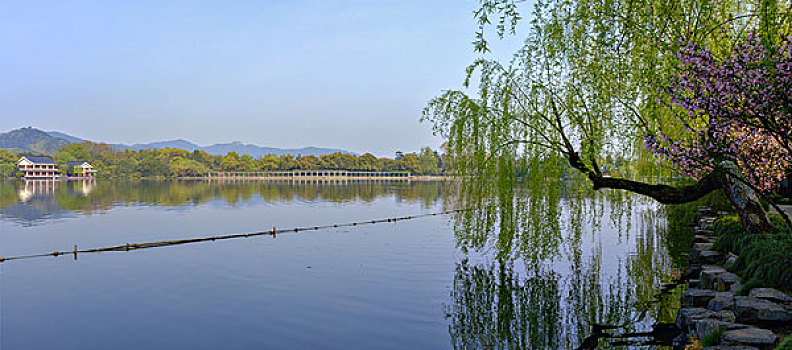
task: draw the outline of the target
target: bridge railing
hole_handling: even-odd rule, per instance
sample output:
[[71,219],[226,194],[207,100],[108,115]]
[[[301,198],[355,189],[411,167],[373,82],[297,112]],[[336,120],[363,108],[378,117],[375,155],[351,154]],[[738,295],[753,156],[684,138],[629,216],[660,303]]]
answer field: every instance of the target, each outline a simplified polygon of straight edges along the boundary
[[291,171],[269,171],[247,172],[232,172],[228,171],[216,172],[211,172],[203,174],[198,177],[205,178],[216,178],[231,179],[235,178],[260,179],[406,179],[410,179],[413,175],[408,172],[383,172],[361,171],[335,170],[293,170]]

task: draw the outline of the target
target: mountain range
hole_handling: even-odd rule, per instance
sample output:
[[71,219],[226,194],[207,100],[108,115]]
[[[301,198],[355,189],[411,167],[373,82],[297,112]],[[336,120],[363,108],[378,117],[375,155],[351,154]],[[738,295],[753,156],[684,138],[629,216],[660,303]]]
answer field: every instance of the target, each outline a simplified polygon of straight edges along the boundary
[[[137,151],[145,149],[176,148],[184,149],[189,151],[202,150],[215,155],[224,155],[232,151],[241,155],[246,154],[256,157],[268,154],[282,155],[286,154],[299,155],[312,155],[319,156],[338,152],[345,153],[353,153],[346,150],[314,147],[307,147],[295,149],[287,149],[261,146],[252,144],[245,144],[238,141],[202,146],[183,139],[172,140],[130,145],[120,144],[108,144],[116,150],[124,150],[129,149]],[[43,155],[52,155],[57,152],[58,148],[70,143],[79,143],[87,140],[56,131],[44,131],[30,127],[13,130],[5,133],[0,133],[0,148],[4,148],[16,153],[27,152]]]

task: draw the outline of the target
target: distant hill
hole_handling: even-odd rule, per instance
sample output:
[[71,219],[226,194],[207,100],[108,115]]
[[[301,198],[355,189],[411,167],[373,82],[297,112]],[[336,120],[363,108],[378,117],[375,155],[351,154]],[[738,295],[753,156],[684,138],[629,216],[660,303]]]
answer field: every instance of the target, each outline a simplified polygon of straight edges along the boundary
[[[241,155],[248,154],[254,157],[259,157],[266,154],[282,155],[286,154],[299,155],[312,155],[319,156],[338,152],[355,154],[346,150],[314,147],[309,147],[294,149],[286,149],[260,146],[252,144],[247,144],[237,141],[206,146],[197,145],[187,140],[178,139],[140,144],[127,145],[123,144],[108,144],[114,148],[120,150],[131,149],[137,151],[145,149],[178,148],[190,151],[202,150],[215,155],[224,155],[232,151]],[[29,127],[13,130],[6,133],[0,133],[0,148],[6,148],[16,153],[25,152],[48,155],[54,154],[58,148],[69,143],[79,143],[87,140],[60,132],[54,131],[45,132],[34,128]]]
[[310,147],[295,149],[285,149],[268,147],[264,147],[252,144],[246,144],[236,141],[230,143],[216,144],[205,146],[197,145],[189,141],[181,139],[173,140],[161,141],[143,144],[124,145],[122,144],[112,144],[111,146],[119,150],[130,149],[138,151],[145,149],[178,148],[190,151],[199,150],[203,150],[211,154],[218,155],[224,155],[230,152],[235,152],[241,155],[246,154],[257,157],[267,154],[283,155],[283,154],[304,155],[312,155],[319,156],[338,152],[345,153],[353,153],[339,149],[334,149]]
[[144,149],[178,148],[184,149],[192,152],[197,149],[201,149],[201,147],[191,142],[181,139],[177,139],[179,140],[162,141],[143,144],[123,145],[111,145],[117,149],[130,149],[138,151]]
[[279,148],[263,147],[251,144],[244,144],[238,141],[233,141],[235,142],[224,144],[216,144],[204,147],[202,149],[211,154],[220,155],[224,155],[232,151],[236,152],[239,154],[248,154],[255,157],[259,157],[266,154],[285,155],[283,154],[302,155],[313,155],[318,156],[335,153],[353,153],[345,150],[312,147],[308,147],[296,149],[283,149]]
[[34,128],[28,127],[10,131],[5,133],[0,133],[0,148],[4,148],[16,153],[28,152],[39,155],[52,155],[57,152],[57,149],[70,143],[65,139],[54,137],[50,134]]
[[85,141],[85,140],[80,138],[69,135],[61,132],[54,131],[45,132],[53,137],[65,140],[71,143],[79,143]]

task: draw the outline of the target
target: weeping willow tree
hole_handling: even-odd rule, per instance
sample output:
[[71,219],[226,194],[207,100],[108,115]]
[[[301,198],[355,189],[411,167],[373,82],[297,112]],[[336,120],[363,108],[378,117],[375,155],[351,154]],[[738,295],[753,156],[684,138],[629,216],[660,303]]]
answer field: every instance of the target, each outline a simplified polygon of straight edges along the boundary
[[[508,249],[520,233],[526,235],[546,233],[555,215],[546,195],[554,196],[552,180],[577,176],[586,188],[624,190],[643,195],[665,204],[692,202],[714,191],[725,191],[732,202],[738,204],[746,230],[763,233],[772,227],[752,188],[732,163],[726,162],[698,180],[683,182],[662,182],[657,171],[667,169],[647,152],[643,138],[659,131],[686,138],[683,126],[677,122],[662,89],[675,73],[675,55],[684,44],[695,41],[717,54],[726,54],[751,30],[770,37],[789,30],[790,1],[768,0],[746,1],[718,0],[538,0],[532,11],[524,44],[507,63],[481,58],[468,67],[463,89],[448,91],[430,101],[422,119],[433,124],[436,132],[448,139],[447,151],[453,173],[460,179],[460,198],[467,210],[459,214],[460,229],[472,235],[471,244],[485,242],[489,233],[496,229],[499,248]],[[518,2],[511,0],[482,0],[481,8],[474,13],[479,25],[474,45],[485,57],[490,48],[487,39],[489,30],[499,37],[516,33],[521,16]]]

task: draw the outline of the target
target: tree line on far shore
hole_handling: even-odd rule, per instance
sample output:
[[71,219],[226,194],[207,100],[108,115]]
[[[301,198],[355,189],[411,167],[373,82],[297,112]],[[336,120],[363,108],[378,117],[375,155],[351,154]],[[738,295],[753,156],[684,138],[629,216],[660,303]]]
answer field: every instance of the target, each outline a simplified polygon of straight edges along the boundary
[[[429,147],[423,147],[419,153],[396,152],[394,158],[383,157],[379,158],[370,153],[359,155],[339,152],[320,156],[310,155],[280,155],[268,154],[255,158],[249,155],[230,152],[225,155],[214,155],[202,150],[189,151],[176,148],[150,149],[137,151],[131,150],[119,151],[104,143],[86,142],[64,145],[52,158],[64,172],[67,168],[67,163],[71,161],[87,161],[97,170],[100,177],[166,177],[193,176],[215,171],[237,171],[241,172],[295,170],[313,170],[317,169],[338,170],[407,172],[423,175],[439,175],[443,173],[443,156]],[[16,162],[21,156],[32,155],[24,153],[16,154],[4,149],[0,149],[0,174],[7,177],[16,174]]]

